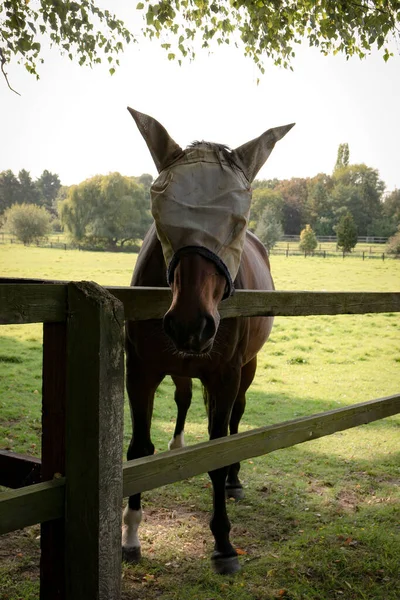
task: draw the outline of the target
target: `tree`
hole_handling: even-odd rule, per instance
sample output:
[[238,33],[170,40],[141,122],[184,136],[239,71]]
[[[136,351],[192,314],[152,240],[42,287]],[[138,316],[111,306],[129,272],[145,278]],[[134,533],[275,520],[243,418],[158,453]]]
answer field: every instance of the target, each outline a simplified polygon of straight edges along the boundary
[[153,176],[150,174],[145,173],[143,174],[137,178],[137,183],[143,186],[145,190],[149,191],[151,186],[153,182]]
[[305,252],[306,255],[312,253],[315,249],[317,247],[318,243],[316,236],[314,232],[308,223],[305,228],[301,231],[300,236],[300,240],[299,247],[301,251]]
[[75,242],[85,244],[95,244],[115,248],[118,243],[122,246],[128,241],[143,238],[152,220],[150,215],[148,197],[143,186],[137,184],[134,177],[125,177],[116,172],[106,176],[96,176],[70,188],[67,199],[60,202],[60,215],[63,225],[67,228]]
[[370,226],[373,221],[380,218],[382,207],[381,200],[385,185],[379,177],[379,172],[375,169],[368,167],[364,164],[355,164],[339,168],[334,172],[332,177],[333,181],[332,197],[333,211],[338,220],[344,214],[350,211],[355,221],[359,235],[368,235]]
[[382,216],[389,221],[390,224],[393,229],[393,234],[400,222],[400,189],[395,189],[384,198],[382,205]]
[[[318,47],[322,53],[342,53],[347,57],[354,55],[364,58],[374,46],[381,50],[385,61],[392,55],[387,45],[391,38],[399,34],[400,8],[398,0],[365,0],[345,2],[331,0],[309,1],[276,0],[272,2],[255,2],[247,0],[149,0],[138,3],[136,7],[143,17],[142,33],[149,38],[159,40],[171,60],[194,56],[193,41],[200,38],[203,47],[208,48],[213,40],[218,44],[241,41],[245,55],[251,56],[263,73],[262,58],[268,55],[276,64],[288,67],[295,53],[294,48],[306,39],[310,46]],[[5,68],[14,57],[33,75],[38,76],[37,65],[43,61],[41,50],[41,36],[46,35],[55,46],[72,60],[76,57],[79,64],[93,65],[107,59],[111,75],[119,61],[116,57],[126,43],[138,40],[126,27],[124,23],[107,10],[100,8],[94,0],[54,2],[39,0],[35,3],[24,0],[4,0],[0,5],[0,60],[2,72],[8,83]]]
[[27,170],[23,169],[18,173],[18,179],[20,184],[19,189],[19,203],[32,204],[38,204],[39,198],[39,193],[37,188],[31,177],[30,173]]
[[310,224],[315,231],[316,235],[327,236],[334,234],[333,227],[336,221],[333,213],[331,193],[333,186],[332,178],[328,175],[321,173],[308,181],[307,205],[305,213]]
[[123,41],[129,43],[133,38],[132,34],[125,28],[123,23],[107,10],[102,10],[94,0],[83,0],[79,2],[52,2],[48,0],[40,0],[34,3],[23,0],[5,0],[0,5],[0,63],[3,74],[9,84],[5,70],[12,58],[16,58],[32,74],[38,78],[37,65],[43,62],[41,51],[42,36],[46,35],[50,40],[51,44],[57,46],[62,53],[68,55],[71,60],[77,59],[80,65],[87,64],[91,65],[96,64],[107,58],[110,74],[114,72],[119,60],[115,58],[123,49]]
[[336,229],[337,239],[337,244],[339,248],[342,248],[343,252],[350,252],[354,248],[357,243],[357,227],[351,213],[346,213],[348,214],[343,215],[335,229]]
[[264,210],[258,222],[255,233],[263,243],[269,252],[281,238],[283,234],[283,228],[274,211],[271,207],[264,208]]
[[388,253],[395,254],[396,256],[400,256],[400,225],[399,225],[396,233],[388,240],[388,244],[387,249]]
[[268,209],[269,218],[273,217],[275,221],[281,223],[282,221],[283,200],[281,194],[276,190],[266,187],[259,187],[253,189],[249,227],[251,230],[255,230],[260,222],[264,211]]
[[336,164],[335,163],[334,171],[341,168],[348,166],[349,162],[350,155],[349,146],[347,143],[342,143],[344,144],[340,144],[338,148]]
[[15,204],[7,210],[5,215],[7,229],[26,245],[38,240],[46,235],[51,231],[50,216],[48,212],[43,207],[39,207],[32,204]]
[[282,222],[284,231],[286,235],[297,235],[306,221],[306,211],[308,195],[307,180],[300,178],[291,178],[293,179],[281,181],[275,189],[282,197],[283,201],[282,212],[283,220]]
[[61,187],[61,183],[58,175],[52,173],[45,169],[36,182],[36,186],[39,193],[40,199],[40,204],[42,205],[53,214],[56,214],[56,209],[55,202],[59,191]]
[[20,199],[20,184],[17,178],[11,170],[7,170],[0,173],[0,214],[3,214],[6,209],[10,207],[15,203],[19,203]]
[[11,170],[4,171],[0,173],[0,214],[10,207],[15,204],[35,204],[45,206],[55,217],[57,214],[55,201],[61,185],[58,175],[52,173],[45,169],[41,176],[34,182],[29,172],[24,169],[20,169],[17,178]]
[[274,179],[262,179],[264,180],[257,179],[253,181],[252,186],[252,190],[255,190],[259,188],[265,188],[273,190],[281,182],[276,178],[272,178]]

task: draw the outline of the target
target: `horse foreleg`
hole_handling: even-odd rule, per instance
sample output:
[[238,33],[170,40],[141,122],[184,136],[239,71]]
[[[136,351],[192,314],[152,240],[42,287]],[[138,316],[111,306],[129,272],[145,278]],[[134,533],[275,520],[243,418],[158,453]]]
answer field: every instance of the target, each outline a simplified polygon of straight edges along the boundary
[[189,378],[172,376],[172,379],[176,387],[174,397],[177,408],[177,418],[174,433],[172,438],[168,444],[168,449],[171,450],[185,446],[184,437],[184,429],[187,413],[191,404],[192,394],[192,380]]
[[[228,470],[228,466],[209,472],[213,487],[213,512],[210,522],[210,528],[213,534],[215,541],[214,551],[212,555],[212,563],[214,571],[221,574],[231,574],[239,570],[239,563],[236,551],[230,541],[230,522],[227,514],[225,486]],[[221,377],[218,382],[204,383],[207,394],[210,439],[222,437],[227,435],[229,422],[233,403],[238,391],[240,376],[240,367],[236,370],[230,369],[226,377]]]
[[[239,390],[233,407],[229,425],[230,435],[238,433],[239,424],[244,412],[246,404],[246,392],[253,381],[257,365],[257,357],[255,357],[241,368],[241,377]],[[228,497],[233,498],[238,501],[244,497],[244,492],[238,476],[240,469],[240,463],[238,462],[229,466],[226,487],[226,493]]]
[[[127,367],[127,389],[130,403],[133,433],[127,454],[127,460],[130,460],[154,454],[154,446],[151,440],[150,430],[155,391],[162,380],[163,376],[146,373],[145,365],[131,364],[128,354]],[[129,497],[128,504],[124,510],[122,532],[122,555],[124,560],[128,562],[137,562],[141,556],[141,547],[138,535],[138,529],[142,519],[141,494],[136,494]]]

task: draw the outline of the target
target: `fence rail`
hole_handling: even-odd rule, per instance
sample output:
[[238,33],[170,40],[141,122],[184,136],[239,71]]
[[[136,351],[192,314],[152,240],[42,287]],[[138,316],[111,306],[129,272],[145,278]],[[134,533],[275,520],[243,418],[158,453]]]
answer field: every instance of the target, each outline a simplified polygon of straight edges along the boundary
[[[219,311],[222,319],[242,316],[300,316],[350,314],[359,314],[400,311],[400,292],[307,292],[238,290],[234,295],[220,304]],[[5,284],[0,278],[0,324],[10,324],[64,322],[67,317],[67,284],[60,282],[50,284],[33,282],[14,283],[9,278]],[[104,288],[124,304],[125,318],[136,320],[158,319],[163,317],[171,302],[171,292],[169,288],[129,287],[117,287],[113,286]]]
[[399,258],[399,255],[394,253],[382,252],[382,248],[378,251],[353,251],[349,253],[341,250],[316,250],[310,253],[303,252],[298,249],[278,248],[274,247],[269,252],[269,256],[285,256],[286,258],[293,257],[300,257],[311,258],[315,257],[320,258],[333,258],[352,259],[373,260],[380,260],[384,261],[388,259],[395,259]]
[[[363,243],[382,244],[388,241],[388,237],[370,236],[357,236],[358,243]],[[337,236],[332,236],[316,235],[317,240],[322,243],[326,242],[330,242],[337,243]],[[280,241],[291,242],[300,242],[300,235],[283,235]]]

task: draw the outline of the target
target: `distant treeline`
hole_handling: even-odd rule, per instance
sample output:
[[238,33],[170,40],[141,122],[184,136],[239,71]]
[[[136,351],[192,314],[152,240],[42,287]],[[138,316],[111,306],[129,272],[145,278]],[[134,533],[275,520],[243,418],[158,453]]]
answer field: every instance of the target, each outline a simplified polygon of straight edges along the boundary
[[[317,236],[336,236],[336,228],[343,215],[351,214],[359,236],[383,237],[387,238],[393,235],[400,223],[400,189],[385,194],[385,184],[380,178],[377,170],[362,164],[349,164],[349,150],[347,144],[341,144],[338,151],[337,161],[331,175],[321,173],[311,178],[256,180],[253,184],[253,199],[250,220],[250,229],[255,230],[275,226],[277,240],[282,235],[298,235],[309,224]],[[62,186],[58,175],[46,171],[34,182],[27,170],[21,170],[16,176],[9,170],[0,173],[0,223],[5,221],[9,209],[15,205],[37,205],[50,213],[52,229],[56,231],[65,230],[73,243],[108,248],[118,247],[135,243],[143,238],[152,220],[150,212],[149,192],[153,177],[146,173],[138,177],[128,177],[115,173],[99,175],[73,186]],[[29,220],[34,221],[31,213]],[[10,224],[5,226],[10,230]]]
[[57,211],[55,202],[62,186],[58,175],[46,170],[34,182],[28,170],[23,169],[16,175],[10,170],[0,171],[0,217],[9,208],[15,204],[32,204],[44,207],[53,214],[56,215]]

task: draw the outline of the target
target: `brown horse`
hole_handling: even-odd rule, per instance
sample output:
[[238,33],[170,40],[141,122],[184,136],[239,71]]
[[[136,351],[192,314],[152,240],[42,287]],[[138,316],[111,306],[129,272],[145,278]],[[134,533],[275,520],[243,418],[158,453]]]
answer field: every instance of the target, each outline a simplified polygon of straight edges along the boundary
[[[271,129],[256,139],[234,150],[221,145],[202,142],[183,150],[176,144],[161,125],[150,117],[129,108],[147,144],[160,174],[151,189],[151,206],[155,221],[144,240],[133,275],[131,286],[165,286],[166,275],[172,291],[172,303],[163,320],[128,322],[126,326],[127,386],[131,409],[133,433],[127,456],[128,460],[154,454],[150,431],[155,391],[166,375],[171,375],[176,387],[175,398],[178,414],[174,436],[168,447],[175,448],[183,446],[183,432],[186,415],[191,401],[191,378],[198,378],[202,382],[208,415],[210,439],[236,433],[245,408],[245,394],[255,375],[257,354],[269,336],[272,326],[272,318],[239,318],[227,319],[220,323],[218,304],[236,289],[274,290],[267,253],[259,240],[246,230],[251,200],[250,184],[274,147],[276,141],[282,138],[293,125]],[[242,498],[243,492],[238,476],[240,465],[235,464],[209,473],[213,487],[213,513],[210,524],[215,541],[212,563],[217,573],[233,573],[239,569],[237,554],[229,539],[230,524],[226,509],[226,494],[237,499]],[[142,517],[141,498],[139,494],[130,497],[124,513],[123,536],[123,559],[133,562],[140,558],[139,525]]]

